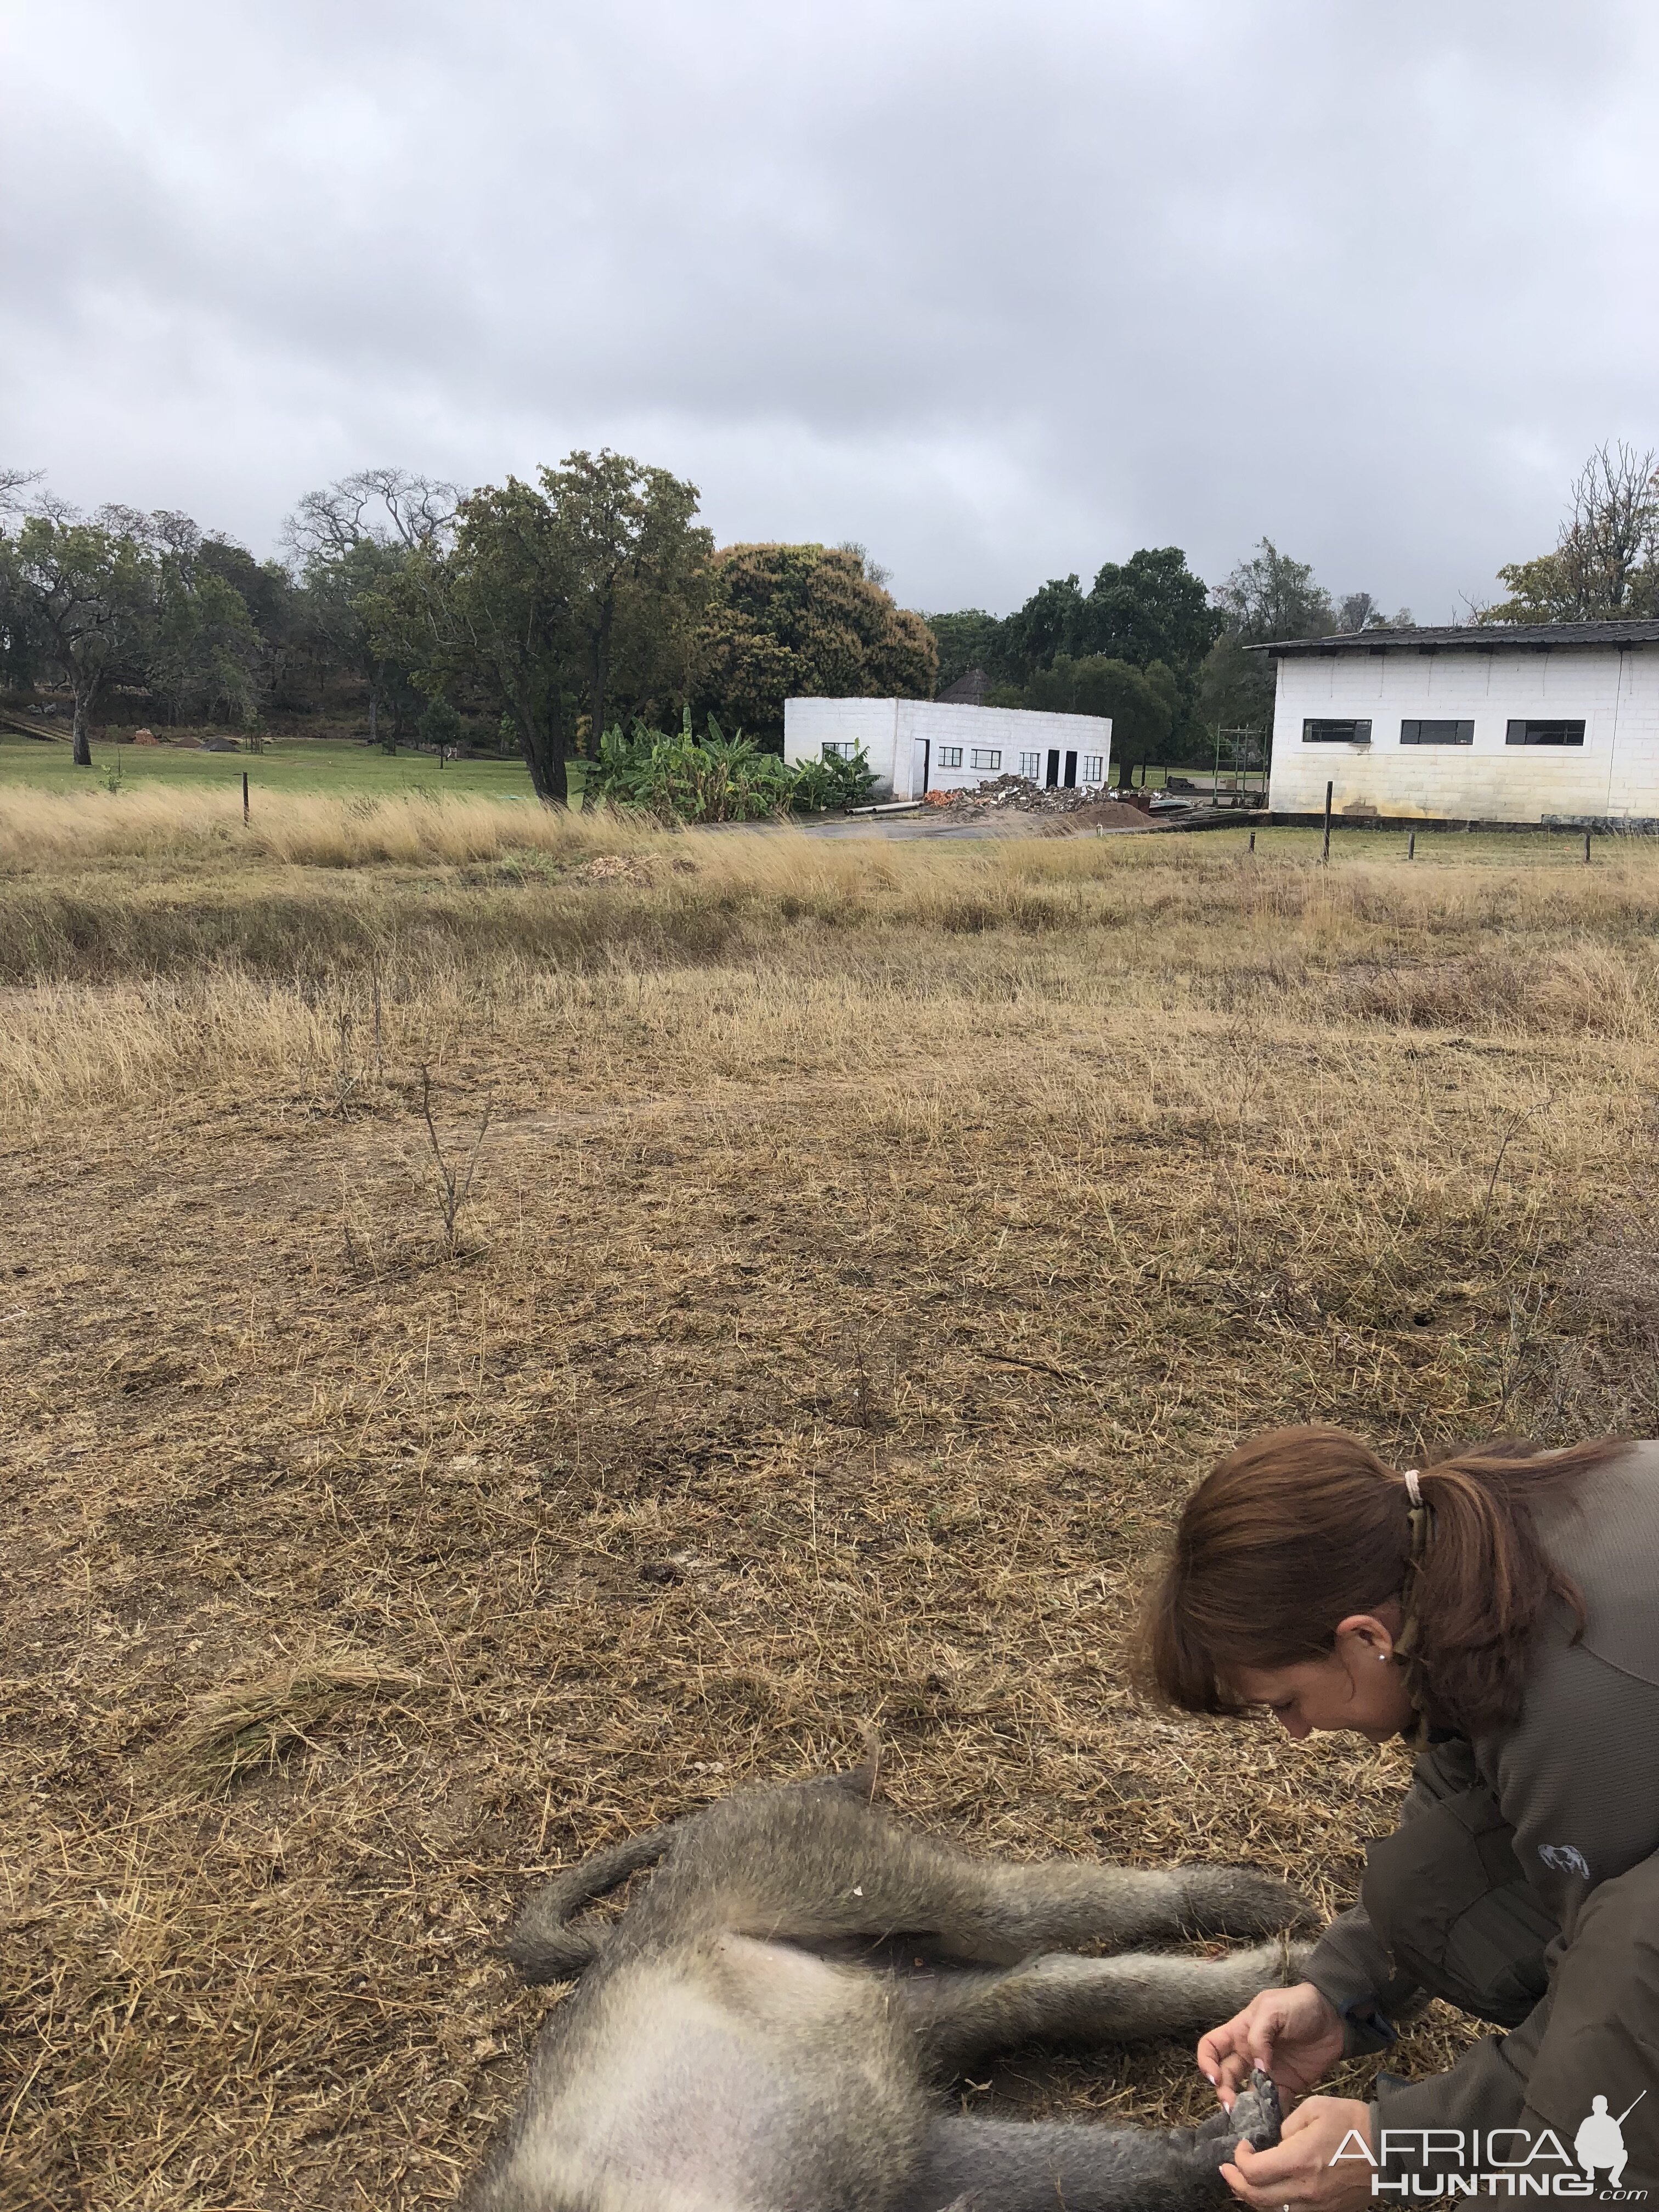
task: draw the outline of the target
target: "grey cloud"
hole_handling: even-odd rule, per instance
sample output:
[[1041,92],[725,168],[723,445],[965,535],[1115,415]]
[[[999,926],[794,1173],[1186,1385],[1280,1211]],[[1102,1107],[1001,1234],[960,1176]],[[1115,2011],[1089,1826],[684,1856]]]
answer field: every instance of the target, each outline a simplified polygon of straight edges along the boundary
[[505,4],[210,6],[63,0],[12,20],[0,222],[10,341],[0,353],[6,452],[81,499],[182,505],[266,548],[291,501],[313,482],[380,459],[477,482],[598,442],[625,445],[696,477],[720,536],[858,537],[878,550],[913,604],[1010,605],[1044,576],[1176,541],[1214,579],[1265,531],[1346,586],[1435,616],[1552,538],[1566,477],[1600,437],[1659,438],[1645,365],[1653,355],[1656,27],[1626,4],[1335,7],[1317,0],[1025,4],[623,0],[605,10]]

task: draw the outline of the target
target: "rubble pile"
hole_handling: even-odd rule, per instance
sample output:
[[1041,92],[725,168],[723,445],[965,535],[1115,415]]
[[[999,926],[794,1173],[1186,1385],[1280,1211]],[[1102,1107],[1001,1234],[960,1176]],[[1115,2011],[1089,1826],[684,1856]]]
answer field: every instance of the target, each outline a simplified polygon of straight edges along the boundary
[[1006,774],[969,788],[952,791],[932,790],[925,794],[925,803],[946,812],[981,814],[993,810],[1011,809],[1031,813],[1063,814],[1099,803],[1103,794],[1096,789],[1044,787],[1029,779],[1014,774]]
[[949,815],[982,817],[993,812],[1011,811],[1047,816],[1066,816],[1088,811],[1091,819],[1109,823],[1113,816],[1122,816],[1122,826],[1133,826],[1133,820],[1152,811],[1150,797],[1139,792],[1115,793],[1105,788],[1046,788],[1024,777],[1008,773],[967,789],[928,791],[925,804]]

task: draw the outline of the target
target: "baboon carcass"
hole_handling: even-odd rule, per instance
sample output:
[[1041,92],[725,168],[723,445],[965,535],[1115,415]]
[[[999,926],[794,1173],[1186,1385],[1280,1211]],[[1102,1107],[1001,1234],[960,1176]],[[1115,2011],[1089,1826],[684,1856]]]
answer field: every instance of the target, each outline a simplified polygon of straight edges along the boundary
[[[1024,1864],[975,1861],[926,1838],[875,1809],[871,1771],[743,1792],[591,1857],[531,1897],[504,1948],[529,1981],[580,1980],[541,2032],[522,2100],[463,2199],[466,2212],[1190,2212],[1230,2201],[1218,2170],[1242,2135],[1261,2146],[1278,2139],[1278,2103],[1265,2081],[1196,2130],[959,2117],[940,2094],[963,2069],[994,2050],[1035,2039],[1081,2045],[1199,2032],[1241,2008],[1262,1986],[1297,1978],[1301,1949],[1282,1940],[1216,1960],[1154,1951],[1079,1957],[1078,1950],[1198,1935],[1261,1936],[1306,1919],[1301,1902],[1279,1882],[1249,1870],[1202,1864],[1152,1872],[1073,1860]],[[653,1863],[651,1883],[615,1923],[571,1925],[580,1909]]]

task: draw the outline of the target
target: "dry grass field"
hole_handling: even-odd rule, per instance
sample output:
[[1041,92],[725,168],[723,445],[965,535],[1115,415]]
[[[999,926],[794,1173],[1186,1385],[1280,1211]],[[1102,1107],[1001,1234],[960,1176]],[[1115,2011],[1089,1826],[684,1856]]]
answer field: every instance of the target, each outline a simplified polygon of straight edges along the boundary
[[[1653,1427],[1659,1248],[1651,1203],[1659,1050],[1659,854],[1608,842],[1589,869],[1540,843],[1447,838],[1407,868],[1395,841],[1344,836],[1327,871],[1300,835],[1054,838],[946,848],[646,832],[507,807],[272,800],[246,840],[228,802],[136,794],[0,798],[0,1083],[7,1234],[0,1253],[4,2034],[0,2199],[7,2207],[330,2212],[445,2204],[516,2091],[546,1996],[518,1990],[491,1950],[520,1892],[552,1865],[736,1785],[843,1762],[878,1720],[896,1804],[981,1850],[1254,1859],[1335,1905],[1402,1785],[1396,1754],[1150,1712],[1126,1687],[1121,1654],[1136,1586],[1186,1486],[1239,1434],[1278,1421],[1335,1419],[1413,1462],[1462,1437]],[[1162,2048],[1045,2067],[1013,2061],[972,2098],[1158,2118],[1200,2109],[1189,2053]],[[1442,2011],[1395,2063],[1431,2067],[1465,2032]],[[467,1194],[448,1236],[422,1070],[440,1154]]]

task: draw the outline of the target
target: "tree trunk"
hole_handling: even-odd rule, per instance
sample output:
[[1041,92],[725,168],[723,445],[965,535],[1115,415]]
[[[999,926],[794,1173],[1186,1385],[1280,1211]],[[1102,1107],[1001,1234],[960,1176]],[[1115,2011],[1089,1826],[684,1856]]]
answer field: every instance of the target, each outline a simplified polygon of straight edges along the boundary
[[598,760],[605,726],[603,718],[608,680],[610,647],[614,619],[614,594],[607,596],[593,643],[590,703],[590,742],[592,757]]
[[545,731],[535,727],[524,718],[515,715],[523,754],[537,798],[545,805],[567,805],[568,802],[567,762],[562,727],[556,720]]
[[89,696],[77,685],[73,689],[72,758],[74,766],[89,768],[93,765],[89,745],[88,719]]

